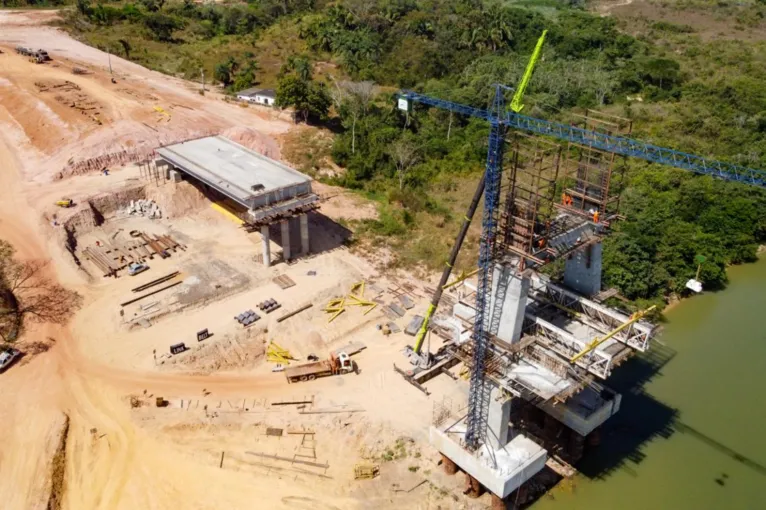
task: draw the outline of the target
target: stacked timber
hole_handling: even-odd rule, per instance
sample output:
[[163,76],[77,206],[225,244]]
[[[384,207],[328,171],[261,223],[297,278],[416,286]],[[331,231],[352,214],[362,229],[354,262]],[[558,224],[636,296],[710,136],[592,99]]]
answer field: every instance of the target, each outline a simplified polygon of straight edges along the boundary
[[186,248],[168,235],[156,236],[152,237],[142,232],[136,232],[131,240],[123,242],[106,242],[100,241],[97,245],[87,247],[82,252],[85,258],[89,260],[106,276],[116,276],[117,272],[132,263],[141,263],[157,255],[164,259],[170,257],[170,252]]

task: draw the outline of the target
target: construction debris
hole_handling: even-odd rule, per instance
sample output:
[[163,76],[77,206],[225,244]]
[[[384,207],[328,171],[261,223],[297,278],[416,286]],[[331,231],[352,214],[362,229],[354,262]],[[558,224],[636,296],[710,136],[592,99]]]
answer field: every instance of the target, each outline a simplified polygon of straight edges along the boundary
[[145,298],[158,293],[184,283],[182,281],[178,281],[156,290],[125,302],[121,303],[119,306],[124,307],[128,305],[141,300]]
[[396,304],[392,302],[388,306],[390,309],[400,317],[402,317],[406,314],[406,310]]
[[374,464],[356,464],[354,467],[354,479],[370,479],[374,478],[379,475],[379,466]]
[[341,298],[335,298],[329,301],[324,311],[333,315],[327,321],[331,322],[346,310],[346,306],[360,306],[366,309],[363,315],[366,315],[379,305],[375,302],[364,299],[365,282],[361,281],[354,284],[351,288],[348,295]]
[[180,274],[180,271],[176,271],[169,274],[146,283],[138,287],[131,289],[133,293],[134,292],[142,292],[147,289],[151,287],[165,282],[174,278]]
[[281,307],[280,303],[273,299],[269,299],[258,304],[258,308],[268,314],[272,312]]
[[402,305],[406,310],[412,309],[415,305],[414,301],[408,296],[403,294],[398,296],[398,298]]
[[158,204],[152,200],[141,199],[137,200],[131,200],[130,205],[122,212],[126,215],[143,216],[153,219],[158,219],[162,218],[162,214]]
[[135,239],[124,242],[117,242],[113,239],[109,242],[98,241],[96,245],[85,248],[81,254],[89,260],[106,276],[115,276],[118,271],[133,263],[141,263],[158,255],[162,258],[170,257],[169,250],[175,251],[184,247],[167,235],[152,238],[140,231],[137,236],[131,236]]
[[283,429],[279,428],[275,428],[267,427],[266,430],[266,435],[268,436],[272,436],[281,437],[283,434]]
[[296,285],[296,284],[289,276],[285,275],[281,275],[276,277],[271,280],[278,285],[283,290]]
[[415,336],[418,332],[424,321],[424,317],[419,315],[415,315],[405,329],[405,334],[412,336]]
[[244,327],[247,327],[259,320],[261,317],[252,310],[248,310],[234,317],[234,319]]
[[277,318],[277,322],[281,322],[299,313],[312,307],[313,305],[312,303],[308,303],[294,310],[286,312],[281,316]]
[[[271,405],[274,406],[297,405],[313,405],[314,401],[313,396],[310,400],[305,399],[296,401],[284,401],[272,402]],[[290,431],[289,434],[305,434],[309,432],[300,432]]]
[[324,468],[325,470],[329,468],[329,464],[326,462],[323,464],[307,461],[294,459],[294,458],[281,457],[276,455],[272,455],[260,453],[256,452],[246,451],[247,454],[270,459],[283,461],[293,463],[297,463],[320,468]]

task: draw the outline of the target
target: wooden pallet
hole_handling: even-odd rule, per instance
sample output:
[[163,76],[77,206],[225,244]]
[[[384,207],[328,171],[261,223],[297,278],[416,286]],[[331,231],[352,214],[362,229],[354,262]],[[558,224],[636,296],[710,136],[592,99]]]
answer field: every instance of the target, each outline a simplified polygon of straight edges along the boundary
[[291,287],[297,285],[289,276],[285,275],[279,275],[271,280],[278,285],[283,290]]

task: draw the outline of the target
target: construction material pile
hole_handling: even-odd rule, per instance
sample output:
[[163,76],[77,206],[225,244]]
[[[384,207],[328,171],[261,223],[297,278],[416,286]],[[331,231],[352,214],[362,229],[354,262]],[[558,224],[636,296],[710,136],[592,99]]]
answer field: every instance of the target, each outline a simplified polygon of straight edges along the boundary
[[365,309],[364,316],[377,307],[377,303],[364,299],[365,282],[361,281],[353,285],[350,290],[348,295],[343,297],[330,300],[324,310],[330,315],[328,323],[332,321],[345,311],[347,306],[359,306]]
[[144,216],[153,219],[157,219],[162,218],[162,214],[158,204],[152,200],[140,199],[138,200],[131,200],[130,205],[125,209],[124,213],[125,215]]

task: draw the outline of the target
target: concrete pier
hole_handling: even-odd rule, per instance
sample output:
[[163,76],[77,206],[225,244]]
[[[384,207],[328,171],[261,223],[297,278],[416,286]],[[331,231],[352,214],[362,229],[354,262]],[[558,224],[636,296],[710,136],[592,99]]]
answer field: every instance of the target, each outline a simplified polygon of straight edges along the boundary
[[260,230],[262,239],[263,251],[263,263],[266,268],[270,267],[270,240],[269,225],[263,225]]
[[281,231],[281,238],[283,253],[283,258],[286,263],[291,258],[290,239],[289,219],[284,219],[280,221]]
[[600,292],[601,288],[602,258],[602,245],[600,241],[586,246],[582,249],[576,251],[568,256],[565,263],[564,280],[565,286],[585,296],[592,296]]
[[300,225],[301,247],[301,254],[304,255],[308,254],[310,250],[309,239],[308,218],[306,213],[299,215]]
[[489,406],[487,418],[487,443],[493,451],[501,449],[509,443],[510,427],[511,399],[504,395],[500,388],[496,387],[491,390]]
[[[492,325],[491,332],[504,341],[513,344],[520,340],[525,311],[530,285],[530,277],[517,275],[515,268],[508,266],[496,265],[494,271],[492,282],[492,290],[491,305],[492,313],[499,313],[499,318],[492,317]],[[501,307],[496,306],[496,302],[499,298],[503,301]]]

